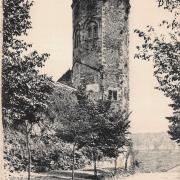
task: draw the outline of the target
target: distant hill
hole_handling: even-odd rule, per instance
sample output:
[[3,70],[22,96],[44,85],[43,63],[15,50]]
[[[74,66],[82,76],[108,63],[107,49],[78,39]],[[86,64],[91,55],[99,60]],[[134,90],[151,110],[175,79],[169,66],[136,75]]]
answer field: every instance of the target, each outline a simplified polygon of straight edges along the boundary
[[138,133],[132,134],[132,138],[134,145],[134,149],[137,150],[180,150],[180,146],[176,145],[178,144],[176,143],[170,139],[170,135],[168,133],[162,132],[164,133]]

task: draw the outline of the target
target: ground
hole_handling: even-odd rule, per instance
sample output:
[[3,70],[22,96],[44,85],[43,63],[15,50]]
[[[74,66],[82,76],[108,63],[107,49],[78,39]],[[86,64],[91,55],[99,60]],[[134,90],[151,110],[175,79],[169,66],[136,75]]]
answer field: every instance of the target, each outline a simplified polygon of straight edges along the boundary
[[136,174],[132,176],[125,178],[121,179],[124,180],[180,180],[180,173],[173,173],[168,172],[164,173],[142,173]]
[[[180,180],[180,155],[179,151],[139,151],[136,155],[136,159],[140,162],[138,170],[136,167],[136,174],[130,176],[126,174],[121,175],[112,177],[107,177],[102,180]],[[64,171],[60,170],[58,171],[52,171],[47,173],[43,173],[37,174],[32,173],[32,177],[31,180],[71,180],[71,171]],[[75,180],[92,180],[93,175],[93,171],[82,171],[84,170],[78,171],[76,169]],[[20,174],[16,174],[18,175],[13,174],[9,177],[5,179],[7,180],[27,180],[27,173],[22,173]],[[108,172],[107,167],[105,171],[106,173]],[[129,177],[123,177],[123,175],[127,176]]]
[[[180,166],[178,166],[172,169],[167,172],[157,173],[137,173],[133,175],[129,176],[125,175],[124,178],[122,175],[120,176],[108,177],[103,178],[103,180],[180,180]],[[69,171],[55,171],[53,172],[41,174],[32,174],[32,179],[30,180],[71,180],[71,172]],[[92,174],[92,172],[85,171],[76,171],[75,180],[92,180],[92,178],[90,178]],[[23,173],[21,177],[16,177],[14,176],[5,180],[27,180],[27,173]]]

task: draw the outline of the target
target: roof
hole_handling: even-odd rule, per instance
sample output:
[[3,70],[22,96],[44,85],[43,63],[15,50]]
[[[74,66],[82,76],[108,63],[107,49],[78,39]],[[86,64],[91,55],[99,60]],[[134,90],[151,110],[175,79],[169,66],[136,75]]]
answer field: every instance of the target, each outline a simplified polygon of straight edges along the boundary
[[69,92],[75,92],[76,90],[76,89],[72,87],[59,82],[56,82],[55,85],[57,90],[65,90]]

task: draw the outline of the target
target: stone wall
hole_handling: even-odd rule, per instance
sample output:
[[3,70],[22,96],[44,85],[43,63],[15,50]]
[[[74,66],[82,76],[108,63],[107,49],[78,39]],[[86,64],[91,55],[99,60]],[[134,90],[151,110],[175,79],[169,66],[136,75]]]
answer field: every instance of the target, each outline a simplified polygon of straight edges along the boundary
[[[129,77],[128,73],[129,69],[128,54],[128,40],[129,42],[128,24],[129,0],[74,0],[72,5],[73,13],[73,41],[74,45],[73,52],[73,72],[72,79],[74,87],[77,88],[81,84],[88,85],[88,90],[91,84],[92,87],[99,86],[99,92],[95,92],[100,97],[108,97],[110,92],[111,91],[116,93],[117,99],[111,100],[114,101],[113,105],[117,110],[119,109],[128,110],[129,86]],[[92,28],[96,28],[93,32],[88,30]]]
[[106,0],[103,7],[102,14],[102,25],[103,29],[102,34],[103,41],[102,54],[103,59],[102,60],[104,72],[103,87],[104,85],[105,95],[108,96],[108,90],[117,90],[117,99],[116,103],[117,108],[126,109],[128,108],[129,80],[128,69],[129,65],[128,58],[128,41],[129,36],[128,31],[128,12],[129,6],[128,1],[122,0]]
[[[74,43],[73,54],[73,83],[76,88],[81,84],[83,83],[88,84],[98,83],[99,81],[99,70],[101,59],[101,49],[102,49],[101,45],[102,39],[101,40],[102,23],[101,25],[102,17],[101,9],[102,7],[102,1],[100,0],[99,1],[95,0],[82,0],[80,1],[74,1],[74,3],[72,7],[73,9],[73,39]],[[98,28],[97,37],[93,38],[89,37],[88,34],[88,30],[89,26],[92,22],[93,23],[98,26],[96,27]],[[76,47],[76,36],[78,35],[80,36],[79,43]]]

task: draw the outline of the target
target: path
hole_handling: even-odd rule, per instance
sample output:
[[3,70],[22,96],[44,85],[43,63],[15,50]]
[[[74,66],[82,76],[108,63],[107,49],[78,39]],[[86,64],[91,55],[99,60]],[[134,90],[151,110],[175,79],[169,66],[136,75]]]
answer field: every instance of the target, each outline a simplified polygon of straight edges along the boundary
[[[132,176],[121,179],[124,180],[180,180],[180,166],[177,166],[173,168],[167,172],[161,173],[138,173]],[[117,180],[120,179],[119,177]]]
[[[167,172],[161,173],[137,173],[134,175],[127,177],[118,176],[109,178],[107,177],[102,179],[107,180],[180,180],[180,166],[178,166],[172,169]],[[52,171],[52,172],[40,174],[33,174],[32,172],[32,180],[71,180],[71,171]],[[92,172],[84,171],[76,171],[75,180],[92,180]],[[12,180],[27,180],[27,173],[23,173],[25,174],[22,174],[21,178],[16,177],[14,176],[9,179]]]
[[175,173],[168,172],[164,173],[148,173],[136,174],[132,176],[125,178],[121,179],[124,180],[180,180],[180,173]]

